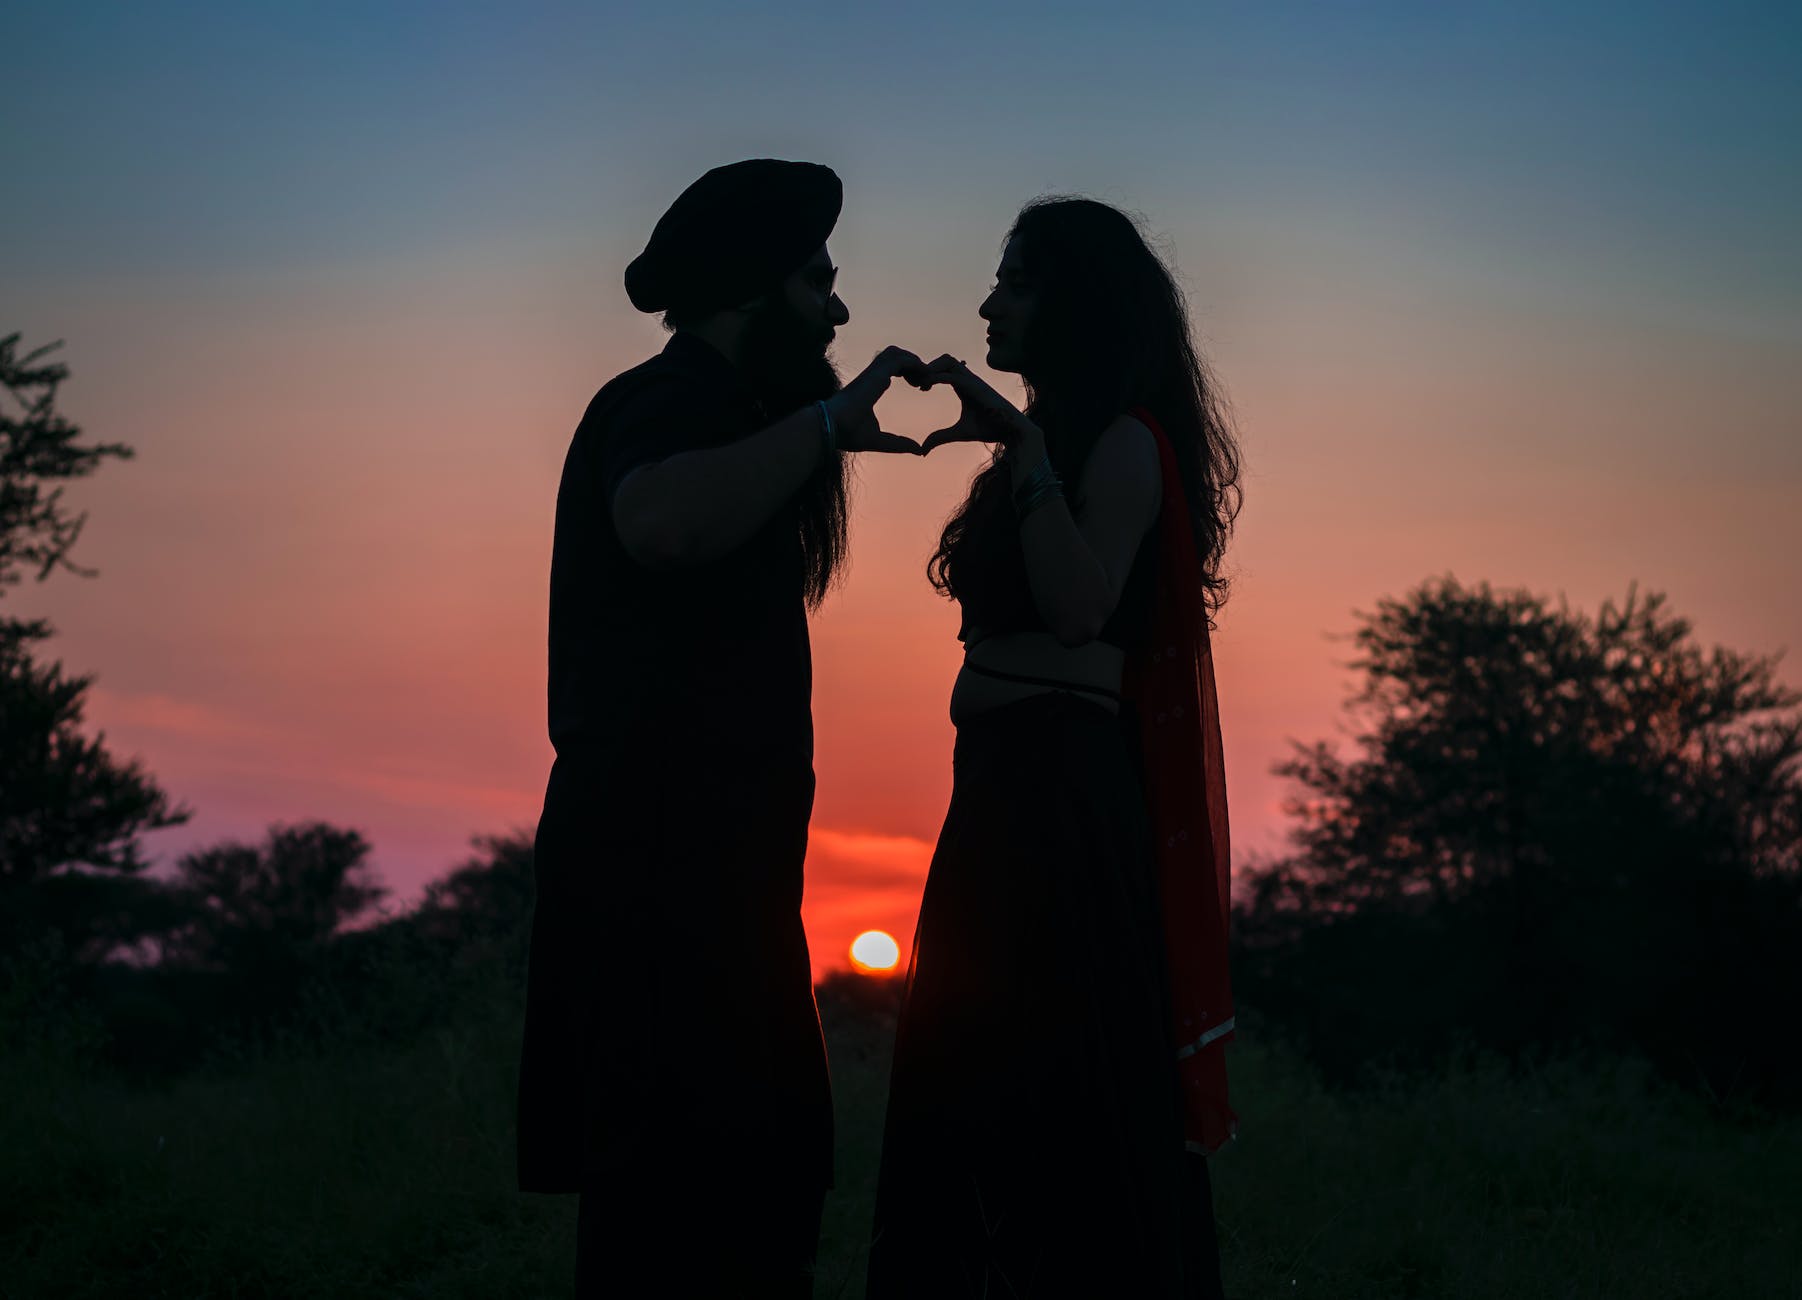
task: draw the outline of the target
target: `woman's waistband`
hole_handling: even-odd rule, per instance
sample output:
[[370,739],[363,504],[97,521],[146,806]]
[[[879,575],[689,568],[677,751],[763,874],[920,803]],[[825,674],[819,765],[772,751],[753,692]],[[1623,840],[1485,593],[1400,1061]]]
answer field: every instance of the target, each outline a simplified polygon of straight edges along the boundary
[[965,715],[958,724],[956,746],[961,750],[998,743],[1017,744],[1058,736],[1091,735],[1098,740],[1118,740],[1122,734],[1122,717],[1097,699],[1058,690],[1047,690]]
[[1082,695],[1108,699],[1116,704],[1121,703],[1122,697],[1119,691],[1106,687],[1064,679],[1017,673],[990,668],[966,659],[962,669],[982,676],[1007,682],[1045,687],[1057,691],[1077,692]]

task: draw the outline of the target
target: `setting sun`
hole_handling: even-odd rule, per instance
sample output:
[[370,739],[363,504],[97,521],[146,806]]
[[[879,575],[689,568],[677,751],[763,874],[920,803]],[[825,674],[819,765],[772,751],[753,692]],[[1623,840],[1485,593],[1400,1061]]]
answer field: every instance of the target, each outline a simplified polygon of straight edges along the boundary
[[850,946],[850,954],[853,964],[861,972],[889,972],[894,970],[898,962],[899,951],[895,938],[879,929],[860,933]]

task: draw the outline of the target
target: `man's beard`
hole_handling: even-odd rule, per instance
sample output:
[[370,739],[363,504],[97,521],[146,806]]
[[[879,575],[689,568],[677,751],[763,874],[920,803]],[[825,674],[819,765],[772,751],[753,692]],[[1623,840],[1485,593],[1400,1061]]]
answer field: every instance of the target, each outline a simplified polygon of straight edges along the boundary
[[830,327],[810,325],[783,297],[774,294],[751,315],[740,342],[740,369],[744,380],[772,421],[837,392],[841,385],[837,371],[826,354],[832,333]]
[[[749,319],[740,343],[739,367],[743,380],[772,423],[803,407],[831,396],[841,388],[839,376],[826,351],[832,334],[829,327],[810,325],[784,298],[773,294]],[[794,518],[802,549],[805,598],[810,609],[819,607],[839,570],[848,548],[848,489],[845,456],[841,453],[824,458],[798,491],[793,502]]]

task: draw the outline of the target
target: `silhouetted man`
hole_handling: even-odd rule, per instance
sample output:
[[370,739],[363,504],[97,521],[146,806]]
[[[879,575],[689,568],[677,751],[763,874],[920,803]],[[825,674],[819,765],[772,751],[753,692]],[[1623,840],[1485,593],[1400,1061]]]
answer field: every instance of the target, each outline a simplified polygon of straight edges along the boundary
[[841,182],[827,167],[754,159],[711,170],[676,199],[625,276],[635,307],[661,313],[674,334],[660,355],[614,378],[595,396],[573,436],[558,495],[550,590],[549,723],[556,755],[535,844],[537,889],[519,1095],[519,1180],[524,1191],[580,1192],[576,1281],[579,1295],[806,1295],[832,1159],[830,1090],[801,917],[802,867],[814,787],[807,612],[823,598],[846,551],[845,451],[918,452],[915,442],[881,431],[871,408],[896,374],[918,378],[919,359],[891,348],[841,391],[826,351],[847,314],[825,246],[842,204]]

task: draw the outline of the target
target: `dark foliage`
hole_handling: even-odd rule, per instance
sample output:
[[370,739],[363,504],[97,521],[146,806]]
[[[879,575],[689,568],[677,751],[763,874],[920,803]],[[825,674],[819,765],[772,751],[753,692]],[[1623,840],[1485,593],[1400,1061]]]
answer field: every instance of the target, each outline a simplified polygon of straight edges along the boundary
[[841,1018],[852,1021],[866,1021],[882,1025],[891,1030],[898,1019],[905,983],[900,975],[865,974],[857,971],[841,970],[828,973],[816,987],[816,1001],[823,1019]]
[[247,976],[305,965],[347,924],[356,921],[386,894],[386,889],[375,881],[367,860],[370,847],[359,832],[316,822],[291,827],[273,826],[260,846],[229,842],[183,856],[176,867],[176,886],[189,896],[191,920],[169,939],[168,954],[180,963]]
[[[131,878],[143,869],[140,835],[187,820],[138,763],[116,760],[106,749],[103,735],[83,735],[83,705],[92,677],[64,675],[61,664],[36,661],[33,648],[52,634],[46,622],[0,616],[0,952],[11,952],[51,935],[55,949],[74,961],[93,961],[134,936],[135,917],[154,905],[148,882]],[[29,571],[40,581],[59,568],[91,577],[68,559],[85,521],[63,499],[65,482],[91,474],[105,458],[129,458],[132,449],[121,444],[81,445],[80,430],[54,408],[67,367],[42,360],[55,345],[20,354],[17,333],[0,338],[0,597]]]
[[387,1039],[445,1025],[474,1005],[522,1010],[533,896],[533,837],[528,830],[505,835],[475,837],[474,854],[445,877],[430,884],[416,909],[371,927],[342,935],[332,945],[328,968],[313,990],[312,1028],[326,1037]]
[[42,361],[60,342],[19,354],[20,333],[0,337],[0,385],[8,400],[0,404],[0,588],[18,583],[22,569],[34,569],[40,581],[59,566],[91,576],[91,571],[77,569],[67,558],[85,523],[85,515],[73,515],[62,500],[62,481],[90,475],[105,457],[130,458],[134,451],[124,444],[79,445],[80,430],[54,409],[58,389],[69,373],[66,365]]
[[1464,587],[1448,577],[1379,607],[1355,634],[1365,683],[1352,702],[1356,752],[1346,758],[1325,743],[1301,748],[1277,770],[1298,782],[1294,857],[1249,873],[1237,912],[1237,981],[1244,997],[1297,1030],[1324,1067],[1345,1078],[1377,1058],[1425,1059],[1461,1037],[1514,1053],[1581,1043],[1638,1049],[1676,1079],[1720,1100],[1802,1103],[1802,1048],[1788,1031],[1802,994],[1802,699],[1776,680],[1777,659],[1703,650],[1658,594],[1606,605],[1594,619],[1526,593]]
[[[532,895],[532,841],[529,833],[476,837],[474,856],[428,888],[417,908],[369,924],[369,914],[386,891],[370,879],[367,842],[355,831],[316,824],[272,828],[261,845],[224,844],[185,856],[172,883],[151,882],[162,925],[150,946],[161,959],[127,964],[115,962],[73,972],[88,1047],[128,1073],[156,1073],[183,1070],[209,1058],[287,1047],[351,1047],[392,1041],[447,1024],[476,1007],[515,1009],[523,988]],[[0,1023],[54,1022],[75,1004],[58,983],[68,977],[42,961],[21,967],[40,991],[33,1004],[0,1009]]]
[[508,835],[476,836],[472,843],[476,853],[442,879],[430,883],[412,920],[423,936],[458,951],[466,951],[482,945],[494,945],[516,960],[522,977],[526,941],[530,925],[534,892],[533,832],[520,829]]

